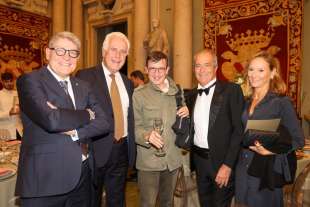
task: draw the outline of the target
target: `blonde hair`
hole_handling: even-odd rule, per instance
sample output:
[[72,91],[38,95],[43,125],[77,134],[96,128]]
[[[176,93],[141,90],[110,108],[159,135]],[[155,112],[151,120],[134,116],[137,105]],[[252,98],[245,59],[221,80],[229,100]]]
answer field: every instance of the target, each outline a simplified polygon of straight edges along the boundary
[[79,39],[76,35],[72,33],[67,31],[63,31],[63,32],[56,33],[56,34],[52,36],[49,42],[48,46],[49,48],[53,48],[56,42],[61,39],[66,39],[70,41],[76,46],[79,51],[81,47],[81,43]]
[[244,88],[245,96],[247,96],[247,97],[251,96],[253,92],[253,88],[251,86],[249,82],[248,76],[248,72],[249,66],[252,61],[257,58],[261,58],[266,61],[266,62],[269,66],[270,71],[273,72],[274,70],[274,76],[270,80],[269,91],[280,95],[285,95],[287,88],[285,83],[283,79],[281,78],[280,73],[280,67],[277,63],[275,58],[269,53],[265,51],[262,51],[256,54],[250,59],[246,68],[247,68],[245,76],[245,84]]

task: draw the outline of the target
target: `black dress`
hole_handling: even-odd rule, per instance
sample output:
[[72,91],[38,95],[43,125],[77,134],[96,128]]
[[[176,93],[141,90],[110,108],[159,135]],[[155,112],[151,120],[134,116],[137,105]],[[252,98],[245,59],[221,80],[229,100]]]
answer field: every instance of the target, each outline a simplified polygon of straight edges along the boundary
[[[256,153],[248,149],[244,148],[241,151],[236,168],[236,189],[235,191],[236,203],[243,204],[249,207],[283,207],[283,196],[281,187],[271,189],[267,188],[260,189],[261,179],[248,174],[248,170]],[[243,124],[246,125],[247,121],[251,119],[256,120],[262,120],[280,118],[281,120],[281,124],[287,128],[292,138],[292,151],[296,149],[304,147],[304,136],[300,126],[293,106],[289,98],[285,96],[280,96],[274,93],[269,92],[255,108],[252,115],[248,113],[251,102],[250,99],[246,102],[242,117]],[[273,168],[274,171],[285,176],[289,174],[288,162],[286,153],[282,154],[278,154],[274,155]],[[293,177],[288,179],[294,179]]]

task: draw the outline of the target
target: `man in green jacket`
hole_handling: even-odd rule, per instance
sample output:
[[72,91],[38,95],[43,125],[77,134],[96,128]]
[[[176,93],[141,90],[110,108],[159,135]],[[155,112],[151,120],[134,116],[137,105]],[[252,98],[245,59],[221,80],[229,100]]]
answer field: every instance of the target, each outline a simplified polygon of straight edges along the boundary
[[[168,75],[169,68],[167,56],[163,53],[158,51],[154,51],[149,54],[146,61],[146,65],[145,69],[149,79],[149,83],[140,88],[136,89],[133,95],[133,102],[135,122],[135,131],[137,147],[137,156],[136,167],[138,170],[138,186],[140,189],[140,206],[155,206],[157,195],[159,195],[160,206],[172,206],[173,192],[175,188],[178,169],[182,164],[182,150],[174,145],[176,136],[171,127],[175,121],[176,114],[183,117],[188,116],[189,112],[185,104],[177,111],[175,96],[178,91],[176,84]],[[159,122],[159,127],[155,125]]]

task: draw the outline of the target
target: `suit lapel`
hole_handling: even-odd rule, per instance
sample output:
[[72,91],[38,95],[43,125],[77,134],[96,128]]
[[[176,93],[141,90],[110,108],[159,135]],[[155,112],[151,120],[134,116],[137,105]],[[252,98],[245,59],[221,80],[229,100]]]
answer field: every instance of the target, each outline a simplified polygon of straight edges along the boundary
[[109,92],[109,90],[105,76],[103,69],[101,65],[97,66],[97,67],[95,71],[95,78],[98,80],[94,82],[97,83],[98,88],[97,91],[98,89],[100,94],[101,92],[103,96],[100,96],[98,97],[102,99],[101,102],[103,103],[107,103],[107,107],[111,108],[108,110],[111,111],[112,111],[112,104]]
[[83,108],[82,105],[83,102],[82,97],[84,97],[82,88],[80,86],[78,82],[75,77],[70,77],[71,84],[74,96],[76,109],[81,109]]
[[70,98],[71,97],[67,95],[64,90],[60,85],[56,79],[50,72],[46,67],[42,69],[42,79],[47,86],[48,86],[51,91],[53,91],[61,97],[67,104],[68,108],[74,108],[72,101]]
[[224,87],[222,83],[219,81],[217,81],[211,103],[209,114],[209,133],[212,128],[215,122],[219,111],[223,102],[224,98],[222,93],[221,93]]

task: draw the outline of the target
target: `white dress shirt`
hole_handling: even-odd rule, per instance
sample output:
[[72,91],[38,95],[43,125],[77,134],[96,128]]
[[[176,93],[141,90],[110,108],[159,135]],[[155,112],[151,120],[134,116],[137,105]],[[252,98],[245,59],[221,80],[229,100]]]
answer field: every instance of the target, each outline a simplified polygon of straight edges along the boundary
[[[67,81],[68,91],[69,95],[71,99],[75,109],[76,109],[75,99],[73,91],[72,86],[70,79],[70,76],[69,76],[64,79],[60,77],[53,71],[49,65],[47,67],[48,69],[58,82],[63,81]],[[79,140],[78,134],[76,130],[73,131],[75,131],[75,135],[70,137],[73,139],[71,140],[75,141]]]
[[[201,148],[209,148],[208,141],[208,137],[209,117],[209,113],[212,99],[214,92],[215,86],[214,86],[210,88],[209,93],[207,96],[204,92],[200,95],[198,94],[195,105],[194,112],[194,128],[195,132],[194,137],[194,145],[195,145]],[[206,85],[202,87],[199,83],[198,85],[198,89],[203,89],[207,88],[213,84],[216,80],[216,78],[212,80]]]
[[[123,112],[124,128],[124,135],[121,137],[126,137],[128,134],[128,125],[127,121],[129,104],[129,97],[124,83],[120,73],[116,71],[115,75],[115,79],[119,92],[121,100],[122,108]],[[110,76],[111,72],[107,69],[105,65],[102,62],[102,65],[109,91],[110,93],[111,81],[112,81]]]

